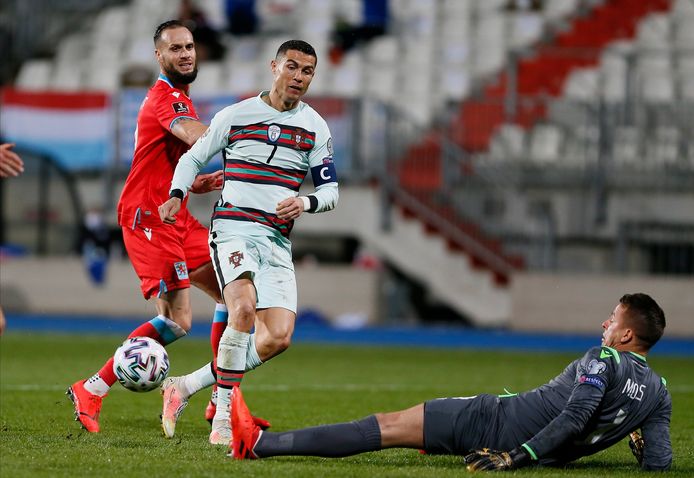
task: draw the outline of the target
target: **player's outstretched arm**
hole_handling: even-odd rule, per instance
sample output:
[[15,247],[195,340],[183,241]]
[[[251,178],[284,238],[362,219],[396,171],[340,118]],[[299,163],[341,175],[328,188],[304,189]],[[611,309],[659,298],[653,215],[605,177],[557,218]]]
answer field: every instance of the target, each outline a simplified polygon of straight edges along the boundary
[[171,132],[178,138],[190,146],[194,144],[205,132],[208,128],[208,126],[196,120],[186,118],[182,118],[175,122],[171,128]]
[[172,197],[160,206],[159,206],[158,210],[160,218],[165,224],[174,224],[176,221],[175,215],[180,211],[181,205],[181,199],[177,197]]

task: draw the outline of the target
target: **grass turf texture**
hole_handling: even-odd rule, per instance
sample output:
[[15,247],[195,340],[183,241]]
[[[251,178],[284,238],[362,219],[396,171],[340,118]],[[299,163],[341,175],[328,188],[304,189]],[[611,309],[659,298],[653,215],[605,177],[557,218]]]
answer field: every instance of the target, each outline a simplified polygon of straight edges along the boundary
[[[163,439],[159,423],[161,400],[157,391],[143,394],[128,392],[117,384],[105,400],[101,416],[102,433],[89,435],[73,419],[72,405],[64,394],[67,385],[95,371],[121,339],[117,337],[26,334],[9,332],[0,341],[0,476],[14,477],[137,476],[279,476],[314,477],[334,476],[451,477],[466,474],[459,456],[422,456],[415,450],[393,449],[340,459],[304,457],[278,457],[264,460],[238,462],[225,457],[225,449],[207,444],[209,426],[202,416],[209,394],[206,390],[193,397],[180,422],[175,440]],[[326,346],[299,344],[244,378],[244,395],[253,413],[270,420],[277,431],[331,422],[348,421],[381,411],[399,410],[434,397],[471,395],[482,392],[503,393],[504,388],[514,392],[533,388],[558,374],[576,355],[378,347]],[[667,476],[694,476],[694,386],[691,379],[694,359],[650,357],[648,362],[667,379],[673,397],[672,438],[675,456],[674,469]],[[626,442],[560,469],[524,469],[511,473],[520,476],[631,477],[638,470]],[[173,375],[189,372],[209,359],[209,344],[200,340],[183,340],[169,347]]]

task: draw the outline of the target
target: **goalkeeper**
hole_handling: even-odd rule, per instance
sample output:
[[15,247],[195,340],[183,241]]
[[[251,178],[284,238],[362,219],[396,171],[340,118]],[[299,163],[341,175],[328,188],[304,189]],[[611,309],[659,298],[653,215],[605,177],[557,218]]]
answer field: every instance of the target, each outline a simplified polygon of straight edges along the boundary
[[561,465],[602,450],[631,435],[630,446],[643,470],[668,470],[672,460],[669,426],[672,404],[665,382],[646,363],[646,353],[662,336],[665,326],[664,312],[650,296],[638,293],[624,295],[608,319],[603,322],[602,346],[592,348],[581,358],[569,364],[561,374],[546,384],[525,393],[436,399],[402,411],[379,414],[348,423],[325,425],[280,433],[262,431],[254,425],[240,391],[236,390],[232,400],[232,440],[228,454],[238,459],[251,459],[282,455],[303,455],[338,457],[393,447],[420,448],[429,453],[464,455],[468,470],[507,470],[532,465]]

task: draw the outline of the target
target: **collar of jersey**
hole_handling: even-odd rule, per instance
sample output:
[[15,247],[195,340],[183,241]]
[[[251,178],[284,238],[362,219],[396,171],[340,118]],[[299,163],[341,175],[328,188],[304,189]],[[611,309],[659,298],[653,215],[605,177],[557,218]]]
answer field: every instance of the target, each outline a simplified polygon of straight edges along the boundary
[[[160,73],[158,79],[164,82],[172,88],[174,89],[178,89],[180,88],[176,88],[168,78],[162,73]],[[184,90],[182,90],[187,97],[187,92]]]
[[259,101],[266,107],[280,114],[292,113],[296,111],[301,107],[302,101],[298,102],[296,107],[290,110],[284,111],[281,112],[265,102],[262,98],[263,95],[268,94],[269,96],[269,90],[264,90],[260,92],[260,93],[257,97],[258,101]]
[[635,352],[631,352],[631,350],[629,353],[638,358],[644,361],[645,362],[647,361],[645,356],[643,356]]

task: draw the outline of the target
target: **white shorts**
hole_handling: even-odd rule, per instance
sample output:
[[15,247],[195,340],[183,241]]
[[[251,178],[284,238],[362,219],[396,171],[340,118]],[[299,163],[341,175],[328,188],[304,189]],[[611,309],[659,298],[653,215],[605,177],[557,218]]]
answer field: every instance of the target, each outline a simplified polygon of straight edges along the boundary
[[221,234],[214,231],[210,236],[210,255],[221,291],[228,284],[244,273],[250,272],[257,294],[257,309],[263,309],[273,307],[281,307],[296,313],[297,303],[297,288],[290,247],[285,242],[269,236],[248,236]]

